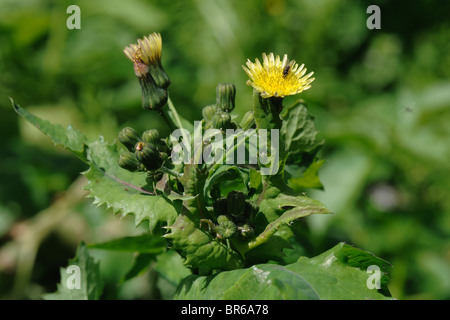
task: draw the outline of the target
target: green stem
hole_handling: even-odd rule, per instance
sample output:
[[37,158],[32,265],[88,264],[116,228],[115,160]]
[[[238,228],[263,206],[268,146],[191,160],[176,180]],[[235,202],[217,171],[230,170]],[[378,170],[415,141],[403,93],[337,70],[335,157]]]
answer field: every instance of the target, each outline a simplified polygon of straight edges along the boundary
[[169,117],[168,117],[166,113],[165,108],[162,108],[157,110],[159,114],[165,122],[169,127],[172,132],[176,129],[176,127]]
[[169,116],[173,122],[174,121],[176,123],[176,127],[180,128],[181,130],[183,127],[177,111],[170,97],[168,97],[168,103],[167,101],[169,112]]
[[180,178],[184,175],[182,173],[178,173],[164,166],[161,166],[159,170],[163,172],[176,177],[176,178]]

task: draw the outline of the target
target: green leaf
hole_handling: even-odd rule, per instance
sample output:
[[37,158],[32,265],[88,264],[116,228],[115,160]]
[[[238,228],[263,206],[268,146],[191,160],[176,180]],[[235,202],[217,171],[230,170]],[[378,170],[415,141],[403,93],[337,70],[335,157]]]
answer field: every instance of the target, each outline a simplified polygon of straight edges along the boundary
[[299,163],[302,159],[304,153],[308,153],[313,151],[323,144],[324,141],[317,138],[318,131],[316,130],[313,119],[308,113],[306,106],[300,101],[289,107],[285,107],[280,114],[282,120],[282,124],[280,132],[280,138],[283,142],[284,140],[285,150],[288,154],[288,163]]
[[207,178],[205,182],[203,191],[205,199],[210,200],[206,202],[211,205],[212,201],[210,194],[211,191],[215,185],[223,181],[230,180],[241,180],[245,187],[247,187],[249,183],[249,177],[248,170],[234,166],[228,165],[221,165],[212,175]]
[[249,186],[254,189],[257,190],[258,190],[261,185],[262,181],[262,178],[261,173],[257,170],[253,168],[252,167],[249,171]]
[[[306,188],[312,188],[323,189],[323,186],[319,178],[318,173],[319,170],[325,162],[325,160],[319,160],[312,163],[301,175],[302,176],[294,177],[288,179],[288,186],[292,188],[294,191],[299,192],[303,191]],[[285,172],[289,171],[286,168]]]
[[67,268],[60,268],[61,280],[57,287],[57,291],[54,293],[44,295],[43,298],[47,300],[98,300],[102,294],[103,290],[103,282],[101,278],[99,267],[99,263],[94,261],[94,259],[90,256],[86,246],[82,241],[77,250],[76,257],[70,260]]
[[16,112],[56,142],[71,151],[81,159],[89,164],[90,168],[83,174],[88,178],[89,182],[85,189],[90,191],[89,197],[94,198],[94,203],[99,205],[105,204],[108,208],[112,208],[115,213],[121,212],[123,217],[131,214],[135,214],[136,226],[148,219],[151,231],[159,224],[170,224],[174,222],[181,207],[163,196],[155,196],[152,189],[147,184],[145,173],[133,173],[121,168],[118,164],[118,156],[117,146],[107,144],[101,136],[97,141],[88,142],[85,136],[70,127],[66,129],[59,125],[52,124],[31,114],[13,102],[13,106]]
[[106,242],[101,243],[89,244],[88,247],[91,248],[108,250],[123,251],[130,252],[151,253],[158,254],[164,252],[166,249],[166,241],[161,237],[149,234],[143,234],[138,236],[134,236],[124,237]]
[[324,214],[331,213],[325,206],[318,201],[310,198],[299,196],[296,197],[280,194],[276,199],[267,200],[271,206],[281,209],[293,208],[286,211],[278,218],[268,224],[264,231],[248,244],[250,250],[265,242],[284,224],[288,224],[295,220],[314,214]]
[[[265,264],[255,265],[247,269],[235,270],[224,272],[211,276],[199,276],[193,275],[185,279],[177,289],[176,299],[208,299],[216,300],[220,299],[243,300],[253,299],[258,300],[274,299],[295,300],[314,300],[321,299],[326,300],[331,299],[336,300],[355,299],[359,300],[374,299],[390,299],[375,289],[371,289],[366,285],[371,274],[366,272],[368,264],[378,266],[382,272],[386,272],[388,263],[372,254],[345,244],[341,243],[320,255],[313,258],[302,257],[296,262],[285,266],[272,264]],[[387,291],[386,281],[382,281],[382,289]]]
[[240,248],[240,252],[246,256],[247,261],[255,263],[270,260],[278,260],[284,256],[283,248],[291,248],[289,239],[294,235],[289,226],[292,221],[306,217],[312,214],[326,214],[331,213],[323,204],[316,200],[303,196],[294,196],[283,193],[279,193],[273,198],[262,199],[259,208],[260,210],[253,223],[257,226],[266,226],[264,230],[257,229],[257,236],[247,244],[246,248]]
[[87,161],[85,152],[86,144],[86,137],[81,133],[70,126],[65,130],[61,125],[55,125],[45,120],[40,119],[18,105],[10,97],[14,110],[31,124],[48,136],[57,144],[61,145],[65,148],[72,152],[79,158],[84,161]]

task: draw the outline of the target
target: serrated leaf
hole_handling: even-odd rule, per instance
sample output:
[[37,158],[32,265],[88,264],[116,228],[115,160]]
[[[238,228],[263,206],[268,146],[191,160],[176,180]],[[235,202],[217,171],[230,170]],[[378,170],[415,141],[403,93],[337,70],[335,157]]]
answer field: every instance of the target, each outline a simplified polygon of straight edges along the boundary
[[101,278],[99,267],[99,263],[94,261],[94,259],[90,256],[87,248],[85,244],[81,243],[77,250],[76,257],[70,260],[69,259],[68,268],[62,268],[60,272],[61,276],[61,280],[57,287],[57,291],[54,293],[44,295],[43,298],[47,300],[98,300],[102,294],[103,290],[103,282]]
[[166,249],[166,241],[162,237],[149,234],[143,234],[138,236],[134,236],[124,237],[101,243],[88,244],[88,247],[98,249],[119,251],[132,252],[149,253],[158,254],[164,252]]
[[91,168],[83,174],[88,178],[89,182],[85,188],[90,191],[89,197],[94,197],[94,204],[100,205],[105,204],[116,213],[121,212],[123,217],[129,214],[135,215],[136,226],[148,219],[150,230],[153,230],[158,223],[171,224],[176,219],[178,207],[174,203],[162,196],[156,196],[153,192],[147,185],[145,173],[130,172],[121,168],[118,164],[118,153],[115,145],[108,145],[100,136],[100,139],[89,144],[88,153],[88,157]]
[[[320,255],[313,258],[302,257],[296,262],[285,266],[272,264],[262,264],[246,269],[228,271],[212,276],[197,276],[193,275],[185,279],[179,287],[175,296],[176,299],[247,300],[253,299],[258,300],[272,299],[295,300],[315,300],[319,299],[328,300],[337,300],[354,299],[358,300],[375,299],[390,299],[375,289],[369,289],[367,282],[370,275],[364,270],[365,266],[348,262],[360,260],[376,265],[384,272],[386,271],[386,262],[369,253],[346,244],[341,243]],[[386,283],[382,283],[383,289],[387,290]]]
[[71,151],[82,160],[89,164],[90,168],[83,174],[88,178],[89,182],[85,189],[90,191],[89,197],[94,198],[94,203],[98,205],[104,204],[116,213],[121,212],[123,217],[129,214],[134,214],[137,225],[148,219],[151,231],[159,224],[169,224],[173,223],[181,207],[163,196],[155,196],[152,189],[147,184],[145,173],[133,173],[121,168],[118,164],[118,152],[115,144],[111,145],[107,144],[102,137],[95,141],[89,143],[84,135],[70,127],[66,129],[59,125],[52,124],[33,115],[16,104],[12,101],[15,111],[56,142]]
[[85,152],[86,144],[86,137],[81,133],[70,126],[66,129],[59,125],[55,125],[45,120],[40,119],[18,105],[11,99],[14,110],[26,120],[42,132],[51,138],[56,144],[60,144],[65,148],[72,152],[79,158],[84,161],[87,161]]

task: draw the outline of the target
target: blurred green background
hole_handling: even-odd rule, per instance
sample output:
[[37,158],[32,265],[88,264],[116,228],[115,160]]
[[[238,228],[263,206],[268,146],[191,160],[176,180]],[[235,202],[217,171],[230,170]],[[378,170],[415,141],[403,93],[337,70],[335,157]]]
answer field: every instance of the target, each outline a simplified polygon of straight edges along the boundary
[[[39,299],[42,293],[55,291],[60,270],[74,254],[78,241],[101,241],[145,231],[145,226],[135,227],[131,218],[120,220],[104,207],[95,208],[80,187],[86,182],[78,175],[88,167],[23,121],[13,110],[8,97],[31,112],[54,123],[73,126],[93,139],[100,135],[113,142],[119,129],[130,124],[139,131],[154,127],[167,134],[167,129],[155,114],[141,111],[140,89],[131,64],[121,50],[150,32],[161,32],[163,40],[163,64],[172,81],[170,88],[171,98],[181,114],[192,121],[201,117],[201,107],[215,102],[215,88],[218,82],[233,82],[237,88],[236,115],[250,109],[252,89],[245,84],[247,78],[241,66],[249,59],[261,58],[263,52],[287,55],[316,73],[311,89],[301,94],[326,142],[321,157],[327,160],[319,173],[326,190],[306,190],[307,195],[323,201],[335,215],[309,217],[296,227],[298,244],[293,252],[314,256],[342,241],[372,252],[392,263],[390,291],[397,299],[450,299],[450,19],[450,3],[434,0],[410,1],[291,0],[216,0],[155,1],[83,0],[0,0],[0,130],[2,146],[0,150],[0,299]],[[92,251],[101,264],[106,283],[104,298],[161,298],[165,295],[154,290],[155,274],[150,272],[117,286],[131,262],[131,254]],[[375,3],[381,8],[381,30],[368,30],[366,7]],[[68,30],[66,7],[77,4],[81,10],[81,30]],[[287,104],[299,96],[286,98]]]

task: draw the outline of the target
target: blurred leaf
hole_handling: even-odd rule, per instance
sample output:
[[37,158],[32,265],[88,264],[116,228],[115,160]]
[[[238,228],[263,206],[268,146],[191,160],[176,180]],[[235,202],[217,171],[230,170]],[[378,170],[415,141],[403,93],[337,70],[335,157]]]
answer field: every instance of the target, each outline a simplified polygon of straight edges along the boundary
[[138,255],[134,257],[132,266],[131,267],[127,272],[122,279],[122,281],[126,281],[131,279],[138,275],[149,267],[151,262],[155,260],[156,256],[156,254],[152,253],[139,253]]
[[107,242],[90,244],[87,246],[91,248],[107,250],[123,251],[145,253],[152,253],[156,254],[164,252],[166,248],[166,241],[161,237],[149,234],[143,234],[139,236],[130,236],[112,240]]
[[293,190],[298,192],[302,191],[306,188],[312,188],[323,189],[323,185],[320,180],[318,174],[319,170],[325,162],[325,160],[319,160],[314,162],[304,171],[300,177],[294,177],[288,180],[288,184]]
[[164,299],[173,299],[176,289],[183,279],[192,274],[192,271],[184,265],[184,260],[175,250],[169,250],[157,256],[157,262],[154,268],[160,277],[159,276],[159,280],[163,279],[164,281],[158,281],[158,287]]
[[[102,294],[103,290],[103,282],[100,274],[99,263],[94,261],[94,259],[90,256],[87,248],[85,244],[81,243],[77,250],[76,257],[70,260],[69,263],[68,268],[62,268],[60,272],[61,276],[61,282],[57,285],[58,289],[55,293],[46,294],[42,297],[47,300],[98,300]],[[80,288],[75,287],[78,281],[79,282]],[[74,266],[78,268],[68,270]]]
[[155,266],[155,271],[161,276],[171,283],[176,287],[184,278],[192,274],[192,271],[184,265],[184,260],[175,250],[169,250],[157,256],[157,262]]

